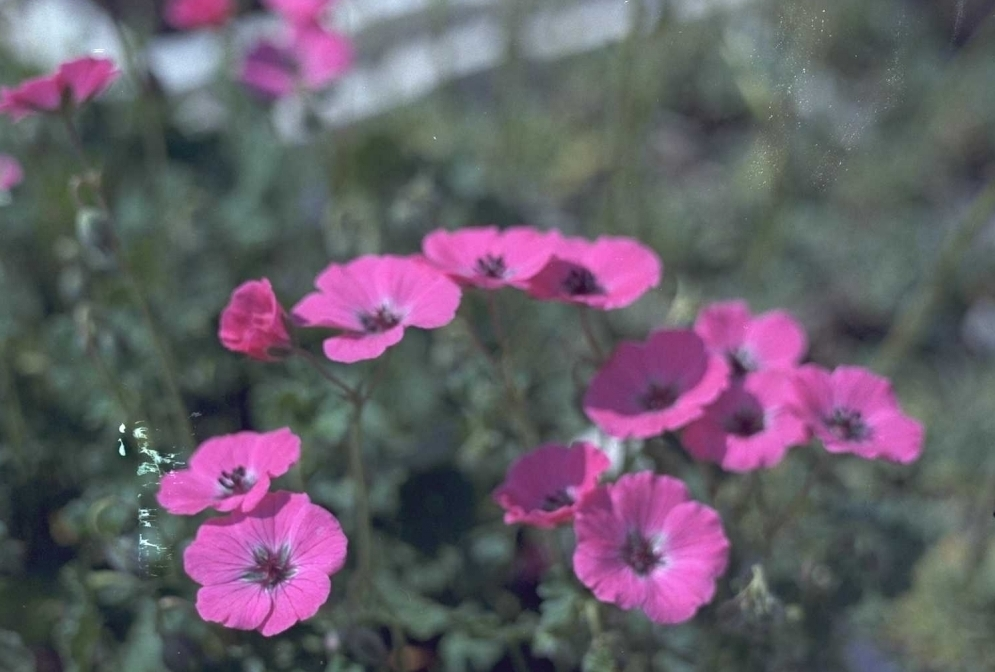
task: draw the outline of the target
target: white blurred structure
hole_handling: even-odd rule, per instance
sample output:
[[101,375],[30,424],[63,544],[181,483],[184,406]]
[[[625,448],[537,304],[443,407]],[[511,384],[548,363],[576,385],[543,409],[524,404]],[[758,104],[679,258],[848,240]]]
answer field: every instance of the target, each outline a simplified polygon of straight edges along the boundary
[[[343,0],[334,7],[335,27],[354,37],[362,55],[354,68],[325,94],[317,114],[329,125],[336,126],[378,114],[417,99],[450,80],[494,68],[501,62],[510,43],[518,44],[526,59],[549,60],[597,48],[624,38],[633,27],[637,2],[643,2],[644,19],[659,16],[665,4],[676,20],[693,20],[718,9],[738,5],[748,0],[547,0],[543,3],[519,3],[531,13],[516,23],[517,35],[509,35],[506,17],[515,0]],[[89,0],[0,0],[0,38],[27,62],[48,70],[67,58],[100,50],[122,62],[122,48],[111,20]],[[169,94],[192,94],[211,82],[224,62],[224,49],[220,35],[204,31],[159,36],[148,46],[148,65]],[[274,23],[259,15],[240,18],[235,28],[236,46],[275,29]],[[398,36],[395,40],[379,38],[384,47],[367,49],[367,38],[385,32]]]

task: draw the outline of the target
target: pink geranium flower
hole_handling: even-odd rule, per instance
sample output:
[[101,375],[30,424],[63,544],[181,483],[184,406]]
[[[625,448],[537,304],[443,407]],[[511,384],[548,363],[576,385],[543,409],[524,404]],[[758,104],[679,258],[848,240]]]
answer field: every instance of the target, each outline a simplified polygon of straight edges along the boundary
[[23,171],[21,165],[14,157],[4,154],[0,154],[0,193],[8,192],[14,187],[21,183],[23,179]]
[[271,636],[284,631],[299,621],[312,617],[329,596],[331,587],[330,575],[340,570],[345,563],[347,542],[337,519],[325,509],[311,503],[307,495],[278,492],[267,494],[254,509],[204,521],[183,555],[184,570],[193,580],[202,585],[197,594],[196,608],[203,619],[233,628],[247,630],[255,629],[265,636]]
[[548,262],[559,237],[555,234],[543,232],[524,226],[500,230],[495,227],[473,227],[450,231],[439,229],[428,234],[423,241],[423,251],[426,258],[435,266],[460,282],[488,289],[495,289],[505,286],[525,288],[529,280],[539,272]]
[[281,98],[290,95],[299,88],[318,91],[345,73],[352,64],[353,54],[351,43],[345,36],[313,26],[306,26],[293,30],[292,39],[285,43],[261,41],[247,54],[240,75],[240,81],[259,93],[270,98]]
[[800,362],[807,348],[807,340],[803,328],[785,311],[775,310],[752,316],[745,301],[736,300],[714,303],[703,309],[695,322],[694,329],[704,341],[710,351],[727,358],[736,378],[757,370],[792,368]]
[[601,474],[609,468],[610,460],[605,454],[590,443],[578,442],[569,447],[558,444],[546,444],[521,457],[512,464],[503,483],[493,494],[494,499],[505,511],[504,520],[505,524],[524,523],[543,528],[551,528],[571,520],[578,501],[588,492],[594,489]]
[[8,115],[15,121],[39,112],[55,112],[67,105],[79,106],[106,90],[120,74],[111,60],[101,58],[85,57],[61,64],[55,73],[27,80],[13,89],[3,87],[0,91],[0,113]]
[[199,28],[205,28],[220,27],[226,24],[234,12],[233,0],[170,0],[165,9],[165,20],[171,26],[180,30],[189,30]]
[[704,415],[687,426],[681,434],[682,443],[690,454],[699,459],[716,463],[728,471],[741,472],[774,466],[781,461],[790,447],[804,443],[808,438],[808,431],[804,422],[796,416],[793,408],[795,397],[793,382],[788,373],[779,371],[762,371],[751,374],[728,389],[713,403],[706,408]]
[[845,366],[836,368],[832,373],[814,365],[805,365],[796,372],[795,383],[798,400],[797,411],[830,453],[853,453],[868,459],[883,459],[900,463],[911,463],[921,455],[924,433],[922,424],[902,413],[888,380],[860,367]]
[[559,237],[550,260],[540,272],[531,279],[526,291],[536,298],[584,305],[604,310],[624,307],[634,302],[648,290],[659,284],[662,274],[662,265],[656,253],[632,239],[623,237],[603,236],[592,242],[582,238],[570,237]]
[[662,330],[652,334],[645,343],[625,342],[621,344],[591,382],[583,400],[583,407],[589,418],[608,434],[621,438],[646,438],[681,427],[702,414],[704,407],[715,399],[728,384],[728,367],[723,359],[708,354],[700,338],[691,330]]
[[290,339],[285,322],[285,312],[276,297],[268,279],[264,278],[259,280],[249,281],[236,288],[221,315],[219,329],[219,339],[227,349],[246,354],[252,358],[267,361],[273,360],[277,354],[290,348]]
[[686,621],[714,597],[717,579],[724,573],[730,548],[718,512],[690,499],[686,486],[672,477],[642,472],[622,476],[615,484],[600,487],[582,499],[576,511],[575,524],[577,544],[573,560],[574,569],[581,582],[592,590],[596,598],[627,610],[640,609],[654,622],[669,624]]
[[225,512],[237,509],[250,510],[260,502],[269,488],[271,479],[286,473],[300,458],[300,439],[286,427],[272,432],[262,433],[246,431],[212,438],[201,444],[190,458],[189,467],[171,472],[162,479],[157,497],[160,504],[172,514],[191,515],[210,507]]
[[305,326],[334,328],[344,332],[324,341],[324,354],[331,360],[346,363],[375,358],[400,341],[407,326],[428,329],[442,327],[453,319],[461,297],[460,288],[445,275],[419,260],[389,255],[380,256],[368,255],[356,259],[346,265],[332,264],[317,277],[316,284],[319,291],[305,296],[293,310],[293,315]]

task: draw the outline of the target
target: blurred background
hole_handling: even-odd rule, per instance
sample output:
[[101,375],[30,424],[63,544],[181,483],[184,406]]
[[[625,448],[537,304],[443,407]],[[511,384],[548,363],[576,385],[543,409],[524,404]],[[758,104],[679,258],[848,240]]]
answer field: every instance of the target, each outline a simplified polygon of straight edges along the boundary
[[[20,159],[26,175],[0,212],[0,670],[668,670],[995,670],[995,458],[995,25],[992,0],[627,0],[339,0],[332,20],[356,44],[354,67],[325,91],[266,102],[234,81],[239,61],[253,39],[272,30],[272,18],[251,2],[225,31],[176,32],[161,23],[162,3],[146,0],[0,0],[0,82],[9,86],[97,48],[127,71],[115,88],[79,116],[84,145],[103,175],[126,257],[137,272],[185,410],[177,411],[158,350],[97,224],[79,216],[67,184],[79,172],[63,127],[50,119],[0,120],[0,150]],[[631,308],[596,316],[602,343],[642,337],[653,327],[688,324],[707,302],[743,296],[756,312],[781,306],[796,315],[810,333],[810,360],[828,366],[855,362],[892,378],[904,409],[928,427],[924,457],[905,468],[839,456],[806,493],[801,515],[768,541],[744,485],[755,480],[775,509],[792,501],[822,448],[800,447],[778,469],[745,478],[712,473],[735,550],[715,603],[688,624],[664,629],[616,609],[598,638],[583,626],[583,592],[557,562],[571,535],[507,529],[489,495],[529,439],[564,441],[590,430],[578,402],[592,370],[573,311],[502,293],[496,302],[512,340],[511,375],[525,396],[529,431],[510,415],[500,379],[475,349],[471,331],[493,352],[497,344],[485,302],[468,295],[456,322],[435,334],[410,333],[394,354],[366,417],[366,457],[388,609],[359,611],[343,607],[344,577],[319,616],[273,640],[200,622],[179,558],[196,522],[159,512],[154,497],[158,475],[214,434],[289,426],[304,438],[308,493],[351,527],[353,494],[342,446],[349,411],[316,374],[296,362],[261,364],[225,351],[217,341],[217,318],[235,285],[266,275],[287,307],[304,295],[325,265],[367,252],[414,253],[432,228],[519,223],[581,235],[632,235],[657,251],[666,266],[663,285]],[[696,496],[708,498],[708,479],[672,445],[629,445],[640,463],[688,479]],[[340,374],[360,381],[371,369],[357,364]],[[767,586],[759,591],[752,566],[764,567]]]

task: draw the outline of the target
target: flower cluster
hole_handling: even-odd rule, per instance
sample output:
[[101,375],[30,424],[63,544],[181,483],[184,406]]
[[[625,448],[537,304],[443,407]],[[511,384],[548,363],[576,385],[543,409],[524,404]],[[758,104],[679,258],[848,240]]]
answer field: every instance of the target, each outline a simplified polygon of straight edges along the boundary
[[243,63],[240,75],[241,81],[253,90],[268,98],[282,98],[301,88],[308,90],[319,90],[344,74],[352,64],[354,54],[351,42],[343,35],[327,27],[327,17],[334,0],[264,0],[263,4],[280,19],[283,27],[283,38],[279,41],[259,41],[248,53]]
[[188,30],[200,28],[215,28],[223,26],[229,21],[235,10],[233,0],[169,0],[164,11],[164,18],[169,25],[179,30]]
[[[920,455],[923,427],[902,413],[887,381],[858,367],[841,367],[832,372],[802,362],[808,344],[804,330],[788,313],[776,310],[754,316],[742,300],[707,305],[690,328],[659,329],[642,341],[622,342],[595,373],[583,397],[582,408],[591,421],[612,437],[645,439],[673,432],[691,456],[735,473],[774,466],[793,448],[818,437],[829,451],[908,463]],[[633,239],[605,236],[592,240],[520,226],[503,229],[488,227],[433,231],[424,238],[420,255],[369,255],[330,265],[317,276],[315,289],[292,308],[289,321],[265,278],[238,287],[221,318],[220,340],[228,348],[265,361],[280,352],[295,352],[288,325],[332,329],[335,333],[323,341],[324,355],[333,362],[348,363],[377,358],[402,340],[406,327],[433,329],[449,324],[458,310],[464,290],[513,288],[537,298],[608,311],[630,305],[662,280],[662,264],[655,253]],[[516,460],[493,495],[507,523],[549,528],[572,523],[576,534],[573,570],[597,599],[640,611],[658,623],[682,623],[712,599],[729,560],[730,544],[717,511],[691,499],[687,487],[674,477],[646,472],[623,474],[613,483],[598,483],[610,466],[607,455],[589,442],[544,444]],[[238,494],[248,500],[264,474],[287,468],[279,460],[270,467],[254,466],[257,479]],[[202,494],[186,499],[189,509],[205,506]],[[216,466],[199,483],[215,478]],[[213,497],[236,495],[215,490]]]
[[172,514],[194,515],[210,507],[230,515],[205,521],[182,556],[186,573],[202,586],[197,594],[196,609],[205,620],[221,623],[231,628],[259,630],[265,637],[276,634],[315,614],[331,593],[330,575],[340,570],[345,562],[347,541],[335,516],[311,502],[305,493],[269,492],[271,479],[286,473],[300,458],[300,439],[287,428],[265,433],[243,432],[212,438],[200,445],[191,458],[188,468],[174,471],[163,477],[157,496],[160,505]]

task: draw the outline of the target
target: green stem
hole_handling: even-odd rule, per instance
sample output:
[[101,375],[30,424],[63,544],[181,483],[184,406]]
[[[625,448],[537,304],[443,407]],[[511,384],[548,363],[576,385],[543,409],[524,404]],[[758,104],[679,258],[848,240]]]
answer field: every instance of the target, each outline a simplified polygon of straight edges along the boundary
[[86,174],[85,179],[94,192],[98,207],[108,224],[106,232],[109,238],[109,243],[117,261],[128,292],[133,303],[139,310],[143,322],[150,337],[157,359],[163,383],[175,417],[179,442],[193,439],[194,433],[175,373],[174,361],[167,345],[160,335],[160,331],[154,319],[146,295],[126,255],[121,248],[120,240],[117,234],[116,224],[103,189],[101,176],[93,169],[86,156],[82,142],[70,112],[66,111],[62,116],[72,145]]
[[878,358],[878,369],[885,372],[894,371],[918,340],[930,321],[959,265],[962,258],[983,227],[990,222],[995,211],[995,177],[993,177],[974,201],[964,220],[950,233],[941,251],[933,273],[920,287],[916,296],[896,322],[883,343]]
[[596,362],[599,366],[604,362],[606,358],[603,350],[595,337],[589,316],[590,310],[585,306],[580,306],[580,322],[582,331],[588,343]]
[[539,434],[529,419],[525,401],[520,390],[514,380],[511,372],[513,368],[510,357],[510,342],[503,328],[494,292],[487,292],[487,299],[488,310],[493,332],[498,342],[500,356],[497,361],[493,357],[488,358],[499,373],[505,393],[506,398],[511,404],[512,415],[520,440],[527,446],[535,445],[538,441]]
[[355,487],[355,503],[357,554],[358,569],[354,585],[358,586],[358,592],[353,594],[354,599],[361,597],[372,578],[372,530],[368,490],[366,483],[362,454],[362,413],[365,403],[364,399],[358,397],[354,402],[354,413],[350,428],[349,451],[350,474]]
[[343,396],[355,404],[360,398],[356,391],[326,368],[325,361],[319,358],[310,352],[300,347],[294,347],[292,353],[305,361],[324,378],[334,385]]

